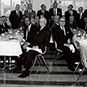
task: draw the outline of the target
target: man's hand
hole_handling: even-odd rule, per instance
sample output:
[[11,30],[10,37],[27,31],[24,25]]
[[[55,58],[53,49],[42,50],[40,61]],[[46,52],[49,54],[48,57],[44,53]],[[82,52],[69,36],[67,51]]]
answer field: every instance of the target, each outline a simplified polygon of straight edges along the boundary
[[24,44],[23,47],[25,49],[27,49],[28,45],[29,44]]

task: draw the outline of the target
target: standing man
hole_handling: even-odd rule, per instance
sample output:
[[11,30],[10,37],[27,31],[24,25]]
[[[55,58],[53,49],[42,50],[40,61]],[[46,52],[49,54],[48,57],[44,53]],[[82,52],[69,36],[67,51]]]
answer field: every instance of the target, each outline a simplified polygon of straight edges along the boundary
[[11,11],[9,18],[10,23],[11,21],[11,26],[13,29],[18,28],[20,22],[22,17],[22,12],[18,9],[20,9],[20,5],[18,3],[15,8],[15,10]]
[[36,13],[32,8],[32,4],[30,2],[27,6],[27,9],[24,13],[24,15],[31,18],[31,17],[34,18],[35,18],[36,14]]
[[41,10],[38,10],[37,13],[38,17],[39,15],[39,19],[42,15],[43,16],[45,17],[47,21],[47,25],[48,25],[50,17],[50,15],[48,11],[47,12],[45,4],[42,4],[41,6]]
[[77,18],[77,24],[79,28],[82,28],[82,24],[84,21],[84,16],[83,7],[79,7],[78,9]]
[[61,18],[62,16],[62,9],[61,8],[57,8],[58,3],[56,2],[53,3],[53,8],[49,9],[49,12],[51,16],[52,19],[54,17],[52,16],[59,15]]
[[70,16],[74,16],[75,20],[77,19],[77,11],[75,10],[73,10],[73,5],[70,4],[68,7],[68,11],[65,12],[65,15],[66,21],[70,19],[69,18]]

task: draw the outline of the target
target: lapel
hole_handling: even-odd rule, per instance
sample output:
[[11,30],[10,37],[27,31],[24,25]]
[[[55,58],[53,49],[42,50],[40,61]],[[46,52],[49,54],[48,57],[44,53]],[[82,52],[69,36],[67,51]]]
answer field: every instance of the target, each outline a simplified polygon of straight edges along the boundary
[[40,35],[41,34],[42,35],[46,32],[47,28],[45,27],[43,27],[43,29],[39,31],[38,35],[39,34]]
[[20,17],[20,10],[19,12],[19,16],[17,14],[15,9],[15,12],[14,12],[17,18],[18,17]]

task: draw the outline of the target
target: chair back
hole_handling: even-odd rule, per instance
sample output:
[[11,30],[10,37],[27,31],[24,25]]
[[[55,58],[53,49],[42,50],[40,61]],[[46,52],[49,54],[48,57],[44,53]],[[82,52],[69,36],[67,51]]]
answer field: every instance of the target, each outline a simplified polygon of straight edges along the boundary
[[45,51],[41,54],[45,54],[47,51],[47,46],[45,46]]
[[57,48],[57,42],[55,40],[55,47],[57,51],[62,52],[64,52],[62,50]]

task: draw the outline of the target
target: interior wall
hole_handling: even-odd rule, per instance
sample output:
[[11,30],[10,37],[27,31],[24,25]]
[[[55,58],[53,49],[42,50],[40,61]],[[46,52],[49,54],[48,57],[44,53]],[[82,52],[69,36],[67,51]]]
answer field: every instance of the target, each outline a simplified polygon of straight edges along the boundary
[[48,11],[51,5],[50,0],[33,0],[32,4],[33,2],[33,8],[35,11],[40,10],[41,6],[41,4],[45,4]]

